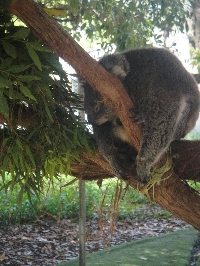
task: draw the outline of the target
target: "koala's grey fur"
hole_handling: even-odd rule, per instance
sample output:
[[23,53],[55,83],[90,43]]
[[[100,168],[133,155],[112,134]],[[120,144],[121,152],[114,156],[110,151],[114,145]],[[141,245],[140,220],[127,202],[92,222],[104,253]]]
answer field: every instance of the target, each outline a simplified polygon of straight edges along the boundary
[[[121,53],[117,53],[109,55],[103,57],[99,62],[105,69],[114,74],[120,79],[134,104],[135,122],[141,124],[143,132],[142,142],[140,148],[136,161],[136,167],[137,177],[140,182],[147,182],[150,175],[150,169],[167,149],[173,140],[183,138],[194,126],[199,115],[200,105],[200,96],[197,84],[192,76],[186,70],[176,56],[164,49],[154,48],[145,48],[132,50]],[[88,121],[92,124],[95,138],[96,138],[100,152],[105,157],[112,167],[117,176],[125,177],[125,170],[122,163],[118,157],[122,149],[122,143],[128,143],[130,148],[129,139],[124,128],[117,117],[114,111],[109,106],[105,105],[100,94],[92,89],[89,84],[83,84],[85,95],[85,110],[88,116]],[[117,139],[120,145],[115,144]]]

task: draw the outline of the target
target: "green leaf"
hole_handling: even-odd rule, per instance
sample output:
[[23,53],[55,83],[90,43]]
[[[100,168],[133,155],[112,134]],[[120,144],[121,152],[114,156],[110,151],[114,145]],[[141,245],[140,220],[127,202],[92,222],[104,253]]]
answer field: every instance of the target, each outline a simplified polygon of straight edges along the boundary
[[18,192],[16,200],[17,202],[18,207],[21,208],[22,201],[24,193],[24,188],[22,185],[20,188],[20,191]]
[[45,110],[50,120],[53,121],[53,119],[50,111],[48,106],[46,102],[44,100],[44,104]]
[[9,156],[9,154],[6,154],[3,160],[3,164],[1,168],[5,171],[9,170],[8,169],[7,167],[9,159],[10,159]]
[[13,65],[8,69],[6,70],[9,71],[12,73],[18,73],[22,72],[30,67],[32,65]]
[[76,15],[78,11],[79,7],[79,0],[70,0],[69,2],[70,10],[72,11],[73,15]]
[[24,28],[21,28],[17,31],[11,36],[13,39],[23,39],[27,37],[28,37],[29,33],[30,33],[30,29],[28,28],[22,27]]
[[12,87],[10,87],[9,90],[5,91],[4,89],[4,94],[8,96],[8,97],[16,100],[17,99],[22,101],[26,100],[25,95],[24,97],[24,93],[23,95],[22,93],[15,90],[14,91]]
[[26,172],[25,166],[24,161],[25,163],[25,158],[23,157],[21,152],[18,154],[20,166],[22,170],[22,171]]
[[20,84],[20,90],[22,93],[22,94],[31,99],[37,102],[36,98],[33,96],[31,92],[28,88],[29,87],[24,86],[20,81],[19,86]]
[[17,55],[15,46],[8,42],[2,40],[3,46],[6,53],[13,58],[16,59]]
[[34,41],[36,42],[29,42],[28,44],[30,48],[31,46],[34,50],[44,52],[52,53],[52,50],[49,48],[45,46],[38,41]]
[[11,87],[13,83],[11,83],[13,82],[9,80],[2,77],[0,77],[0,88]]
[[29,147],[30,146],[25,146],[25,148],[27,155],[28,155],[33,166],[36,167],[35,161],[32,153]]
[[4,138],[2,143],[2,147],[6,146],[6,145],[9,140],[9,138]]
[[45,133],[45,137],[48,143],[51,144],[52,144],[52,143],[48,135],[46,134]]
[[29,75],[21,75],[17,76],[17,79],[22,82],[29,82],[35,80],[41,80],[41,77],[37,76]]
[[42,68],[40,60],[37,54],[33,48],[27,43],[27,47],[29,55],[34,63],[38,68],[41,72],[42,70]]
[[61,10],[54,8],[43,8],[46,13],[51,16],[55,16],[58,17],[59,16],[66,17],[66,13],[62,10]]
[[23,150],[23,147],[19,139],[17,139],[16,142],[17,146],[22,150]]
[[[26,170],[27,171],[25,172],[30,174],[31,172],[31,168],[25,160],[24,162]],[[29,178],[30,178],[30,177],[29,176]]]
[[19,163],[18,150],[16,153],[16,146],[14,150],[11,154],[13,159],[14,164],[13,162],[13,166],[16,165],[14,166],[19,167]]
[[0,112],[8,121],[9,117],[9,109],[7,101],[2,91],[0,91]]
[[9,57],[7,58],[2,60],[2,63],[0,65],[0,69],[4,69],[9,67],[12,63],[13,62],[13,58]]

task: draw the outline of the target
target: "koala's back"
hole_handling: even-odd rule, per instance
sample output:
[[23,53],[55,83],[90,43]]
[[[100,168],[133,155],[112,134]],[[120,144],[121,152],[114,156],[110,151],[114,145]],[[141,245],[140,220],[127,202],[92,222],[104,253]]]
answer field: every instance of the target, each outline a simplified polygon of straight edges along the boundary
[[135,91],[143,90],[146,92],[153,90],[160,94],[166,91],[171,91],[172,93],[183,92],[189,94],[195,89],[196,91],[196,83],[191,75],[187,71],[177,57],[170,52],[164,49],[154,48],[150,48],[146,49],[140,49],[128,51],[123,53],[129,63],[129,71],[126,77],[126,83],[129,84],[130,82],[135,85]]
[[[138,93],[140,96],[143,92],[146,98],[146,93],[153,92],[160,95],[168,91],[175,95],[180,92],[187,94],[190,94],[197,90],[197,86],[195,81],[191,75],[187,71],[177,57],[170,52],[164,49],[156,48],[143,48],[139,49],[132,50],[117,54],[112,54],[104,57],[98,62],[103,66],[109,71],[113,73],[119,77],[124,84],[126,89],[133,95],[135,91],[135,97],[139,98]],[[121,74],[120,71],[120,67],[121,69]]]
[[180,130],[180,134],[176,134],[178,138],[182,137],[190,131],[194,127],[199,111],[199,105],[200,99],[198,87],[194,79],[187,71],[177,57],[167,50],[158,48],[142,48],[123,52],[123,53],[109,55],[102,58],[99,62],[103,66],[109,71],[118,76],[126,89],[132,100],[134,102],[136,115],[139,114],[137,119],[139,123],[145,122],[145,126],[164,123],[163,120],[173,122],[187,105],[187,112],[191,113],[191,120],[190,118],[190,114],[187,113],[189,124]]
[[[143,131],[143,135],[139,153],[137,157],[137,172],[138,180],[142,182],[147,182],[150,174],[151,165],[154,165],[169,146],[172,141],[183,137],[193,128],[199,115],[200,101],[200,96],[197,84],[194,79],[187,71],[177,57],[165,49],[153,48],[142,48],[120,53],[104,56],[99,62],[105,69],[114,74],[120,79],[133,102],[135,106],[135,122],[141,123]],[[122,139],[120,130],[115,130],[113,134]],[[109,120],[108,115],[106,120]]]

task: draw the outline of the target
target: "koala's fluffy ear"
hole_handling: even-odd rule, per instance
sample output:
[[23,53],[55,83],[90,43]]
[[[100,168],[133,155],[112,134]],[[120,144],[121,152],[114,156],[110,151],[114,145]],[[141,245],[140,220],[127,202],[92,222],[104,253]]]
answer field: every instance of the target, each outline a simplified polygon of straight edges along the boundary
[[124,54],[113,54],[105,56],[99,60],[99,63],[108,71],[114,74],[121,80],[122,80],[126,77],[130,70],[130,65]]

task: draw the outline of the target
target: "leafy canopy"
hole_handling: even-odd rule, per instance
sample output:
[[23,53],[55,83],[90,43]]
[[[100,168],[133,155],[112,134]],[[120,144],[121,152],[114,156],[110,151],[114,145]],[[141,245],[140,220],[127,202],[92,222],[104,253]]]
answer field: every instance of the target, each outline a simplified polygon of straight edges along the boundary
[[[1,145],[0,156],[0,172],[3,179],[4,187],[12,187],[18,183],[21,187],[21,194],[25,191],[29,192],[41,190],[43,183],[43,176],[50,179],[63,173],[67,175],[70,171],[70,164],[75,160],[79,160],[79,154],[88,148],[88,142],[87,131],[84,125],[75,113],[75,109],[80,109],[81,105],[81,101],[77,95],[71,91],[71,84],[66,74],[63,70],[58,58],[33,35],[28,28],[14,25],[11,17],[7,13],[3,13],[0,22],[0,141]],[[8,172],[11,176],[11,180],[6,178]]]
[[43,0],[41,3],[47,12],[55,17],[73,35],[75,39],[80,40],[83,36],[93,42],[98,42],[105,49],[111,49],[111,43],[116,45],[118,52],[129,48],[145,46],[154,42],[163,45],[165,44],[165,39],[169,34],[170,32],[178,30],[183,31],[188,29],[187,23],[186,19],[190,16],[192,1],[182,0],[141,0],[104,0],[100,1],[94,0]]

